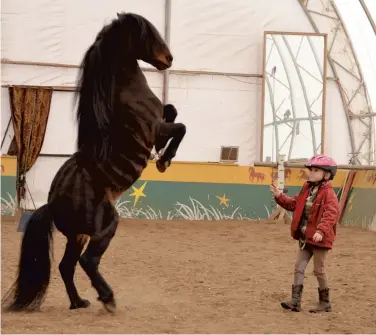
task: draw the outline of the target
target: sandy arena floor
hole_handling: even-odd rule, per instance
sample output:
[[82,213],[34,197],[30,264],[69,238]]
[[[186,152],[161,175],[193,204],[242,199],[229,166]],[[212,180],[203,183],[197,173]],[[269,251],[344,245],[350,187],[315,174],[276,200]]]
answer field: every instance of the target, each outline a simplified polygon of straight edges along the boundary
[[[2,316],[2,333],[327,333],[376,333],[376,233],[350,228],[340,228],[334,250],[330,252],[327,264],[327,270],[331,286],[333,313],[309,314],[308,309],[315,304],[317,297],[316,280],[312,273],[312,263],[308,264],[303,301],[303,313],[294,313],[283,310],[279,304],[281,299],[289,298],[297,244],[289,236],[289,226],[282,224],[271,224],[256,222],[179,222],[133,221],[120,223],[118,232],[102,261],[101,272],[115,291],[118,307],[117,314],[112,316],[105,313],[81,268],[77,266],[76,281],[81,296],[89,299],[92,303],[89,309],[70,311],[67,296],[57,268],[64,250],[65,240],[61,233],[55,233],[55,259],[50,287],[41,312],[14,314],[5,312]],[[21,234],[16,232],[15,223],[4,221],[2,225],[2,296],[15,277]]]

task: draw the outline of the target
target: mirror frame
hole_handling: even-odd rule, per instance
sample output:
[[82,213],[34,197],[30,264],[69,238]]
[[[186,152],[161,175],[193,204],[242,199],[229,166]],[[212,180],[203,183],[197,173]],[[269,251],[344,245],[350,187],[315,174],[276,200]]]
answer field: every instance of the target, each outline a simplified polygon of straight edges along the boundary
[[[327,71],[328,55],[327,44],[328,34],[324,33],[298,32],[278,31],[264,31],[263,59],[262,80],[262,86],[261,127],[261,142],[260,153],[260,162],[265,162],[263,158],[264,138],[264,122],[266,86],[265,81],[266,83],[266,49],[267,35],[273,34],[276,35],[285,35],[308,36],[320,36],[324,38],[324,51],[323,74],[323,83],[322,106],[322,112],[321,141],[321,154],[325,153],[324,152],[325,128],[326,106],[326,99],[327,77]],[[275,160],[278,161],[278,155]]]

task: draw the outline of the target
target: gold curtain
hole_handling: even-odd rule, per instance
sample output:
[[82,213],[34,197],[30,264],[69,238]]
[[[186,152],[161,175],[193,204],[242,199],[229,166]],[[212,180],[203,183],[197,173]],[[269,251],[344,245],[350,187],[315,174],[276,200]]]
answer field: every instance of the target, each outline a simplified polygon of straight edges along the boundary
[[18,193],[22,199],[24,192],[25,173],[31,169],[35,162],[41,150],[46,130],[49,114],[52,95],[52,89],[40,88],[16,87],[10,87],[9,90],[10,103],[14,133],[14,137],[8,153],[17,155],[18,159]]

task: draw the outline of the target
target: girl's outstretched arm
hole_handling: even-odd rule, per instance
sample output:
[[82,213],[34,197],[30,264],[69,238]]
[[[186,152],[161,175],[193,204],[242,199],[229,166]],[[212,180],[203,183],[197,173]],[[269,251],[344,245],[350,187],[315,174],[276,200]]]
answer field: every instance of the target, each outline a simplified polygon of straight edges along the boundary
[[295,210],[297,201],[300,194],[295,195],[294,197],[290,197],[285,194],[282,192],[278,195],[280,196],[275,197],[276,202],[283,208],[289,211],[293,211]]

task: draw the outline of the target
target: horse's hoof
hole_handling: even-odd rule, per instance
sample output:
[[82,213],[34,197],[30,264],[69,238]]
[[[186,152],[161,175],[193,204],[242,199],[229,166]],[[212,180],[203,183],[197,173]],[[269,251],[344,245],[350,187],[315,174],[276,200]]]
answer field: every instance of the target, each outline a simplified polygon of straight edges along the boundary
[[156,162],[156,166],[158,170],[158,171],[162,173],[166,171],[166,170],[170,165],[171,164],[170,161],[167,161],[163,163],[159,160]]
[[116,305],[115,300],[112,300],[112,301],[105,303],[103,303],[104,307],[109,313],[114,314],[116,311]]
[[90,303],[89,301],[85,299],[81,299],[81,300],[76,302],[75,304],[71,304],[70,309],[74,309],[85,308],[89,307]]
[[113,314],[115,313],[116,309],[116,305],[115,300],[112,294],[109,296],[104,298],[100,297],[98,297],[98,300],[102,302],[104,306],[105,309],[109,312]]

